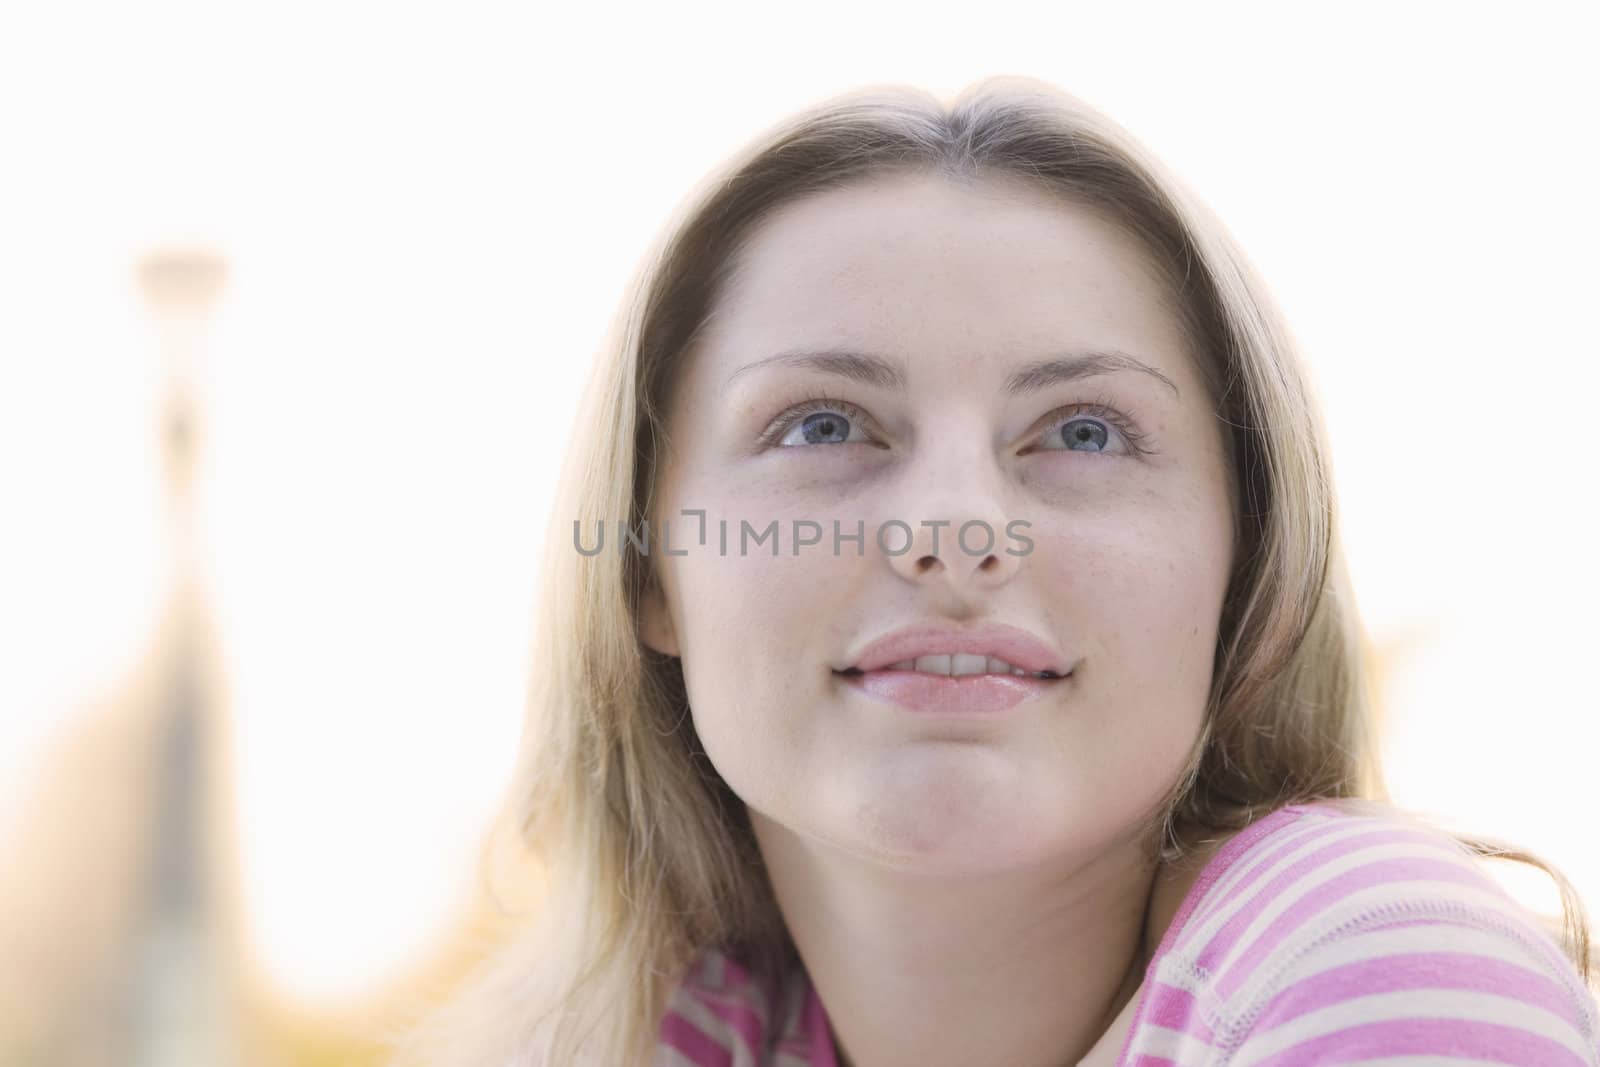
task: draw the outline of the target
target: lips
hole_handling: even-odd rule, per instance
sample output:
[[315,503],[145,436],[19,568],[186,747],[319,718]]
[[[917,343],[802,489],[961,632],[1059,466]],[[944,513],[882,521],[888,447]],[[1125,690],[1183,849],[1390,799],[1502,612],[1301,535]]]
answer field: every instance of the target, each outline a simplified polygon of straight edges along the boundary
[[1046,695],[1067,682],[1073,665],[1034,634],[1016,627],[994,623],[965,627],[936,622],[920,624],[892,632],[872,642],[857,654],[850,665],[834,672],[844,683],[873,699],[923,713],[989,715]]
[[924,657],[964,655],[997,659],[1031,674],[1047,673],[1062,677],[1070,672],[1071,664],[1041,639],[1028,631],[1017,627],[995,623],[964,627],[946,623],[931,622],[919,624],[892,632],[872,642],[855,655],[841,671],[855,670],[865,674]]
[[987,673],[957,676],[949,676],[902,670],[880,670],[861,672],[851,670],[835,674],[846,684],[873,699],[920,713],[971,715],[991,715],[1048,694],[1067,683],[1067,678],[1045,678]]

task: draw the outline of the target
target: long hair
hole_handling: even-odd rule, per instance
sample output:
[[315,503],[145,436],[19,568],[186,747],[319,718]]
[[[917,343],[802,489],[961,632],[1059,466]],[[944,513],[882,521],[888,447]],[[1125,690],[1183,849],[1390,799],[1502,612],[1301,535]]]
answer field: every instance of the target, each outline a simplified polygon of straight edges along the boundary
[[[1224,435],[1238,536],[1224,603],[1204,724],[1152,827],[1162,860],[1179,860],[1207,839],[1241,828],[1282,805],[1338,797],[1387,807],[1366,661],[1370,658],[1340,545],[1324,424],[1283,317],[1222,223],[1119,125],[1053,85],[1028,78],[996,77],[974,84],[947,104],[920,89],[876,85],[826,100],[772,127],[690,193],[645,260],[593,368],[547,535],[530,692],[517,766],[497,830],[547,874],[531,919],[488,958],[469,982],[402,1042],[391,1067],[517,1067],[646,1063],[670,992],[699,948],[721,947],[770,980],[795,958],[742,803],[710,765],[691,724],[680,661],[651,652],[637,637],[638,605],[654,574],[641,551],[576,552],[576,534],[626,518],[632,530],[646,525],[666,440],[663,415],[676,372],[736,274],[743,246],[775,207],[885,173],[933,174],[960,184],[1007,176],[1100,212],[1138,237],[1168,281]],[[1564,875],[1537,856],[1502,843],[1450,832],[1476,855],[1509,857],[1545,869],[1562,891],[1564,941],[1583,975],[1589,975],[1588,927],[1581,902]]]

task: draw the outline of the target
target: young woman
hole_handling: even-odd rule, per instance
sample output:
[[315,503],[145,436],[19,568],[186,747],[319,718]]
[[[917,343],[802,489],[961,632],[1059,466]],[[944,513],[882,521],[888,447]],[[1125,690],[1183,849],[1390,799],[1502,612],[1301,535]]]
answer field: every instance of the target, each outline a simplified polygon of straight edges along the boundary
[[1571,954],[1497,887],[1477,856],[1537,857],[1449,834],[1388,805],[1378,769],[1357,612],[1340,553],[1324,432],[1286,327],[1221,223],[1115,124],[1050,86],[1009,77],[981,83],[948,106],[918,91],[853,92],[785,122],[702,187],[666,235],[595,374],[551,532],[534,688],[511,816],[549,880],[527,931],[404,1048],[395,1063],[927,1067],[946,1065],[1443,1063],[1600,1064],[1583,910],[1560,873]]

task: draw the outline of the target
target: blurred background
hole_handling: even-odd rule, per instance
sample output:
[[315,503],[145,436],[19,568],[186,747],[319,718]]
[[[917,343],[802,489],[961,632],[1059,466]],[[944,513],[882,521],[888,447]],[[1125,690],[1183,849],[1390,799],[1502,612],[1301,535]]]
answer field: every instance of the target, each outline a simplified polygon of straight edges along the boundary
[[[152,3],[9,5],[0,16],[0,912],[0,1066],[378,1064],[381,1031],[449,991],[500,928],[474,866],[519,737],[539,546],[580,380],[646,247],[686,190],[763,127],[820,97],[868,83],[906,81],[944,94],[994,72],[1044,77],[1104,109],[1171,164],[1225,219],[1288,311],[1324,402],[1355,586],[1379,659],[1384,744],[1396,802],[1536,850],[1565,871],[1591,908],[1600,897],[1595,791],[1600,713],[1593,673],[1600,592],[1592,451],[1597,368],[1594,5],[1346,4],[1334,9],[1278,5],[894,4],[557,6]],[[1513,863],[1495,872],[1536,913],[1559,914],[1553,883]]]

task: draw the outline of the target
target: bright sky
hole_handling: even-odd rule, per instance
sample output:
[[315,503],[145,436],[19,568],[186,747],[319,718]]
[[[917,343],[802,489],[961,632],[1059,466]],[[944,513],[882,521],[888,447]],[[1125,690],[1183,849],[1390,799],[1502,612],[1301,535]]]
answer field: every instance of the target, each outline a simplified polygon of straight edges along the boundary
[[129,670],[164,589],[154,413],[159,353],[132,286],[132,260],[154,244],[206,240],[229,256],[232,276],[211,337],[202,513],[232,686],[248,913],[265,960],[287,990],[330,1000],[357,993],[421,949],[468,878],[475,836],[509,770],[520,723],[538,545],[579,379],[641,254],[686,189],[763,127],[817,98],[870,82],[907,82],[946,93],[993,72],[1045,77],[1108,111],[1188,179],[1227,222],[1286,307],[1323,393],[1356,583],[1369,626],[1380,641],[1429,627],[1433,635],[1396,678],[1389,772],[1399,800],[1546,851],[1600,909],[1592,782],[1600,738],[1592,661],[1600,589],[1591,452],[1597,352],[1594,8],[1588,5],[1365,4],[1316,9],[1294,5],[1006,4],[616,5],[316,4],[12,5],[0,26],[0,500],[0,789],[17,796],[62,719]]

